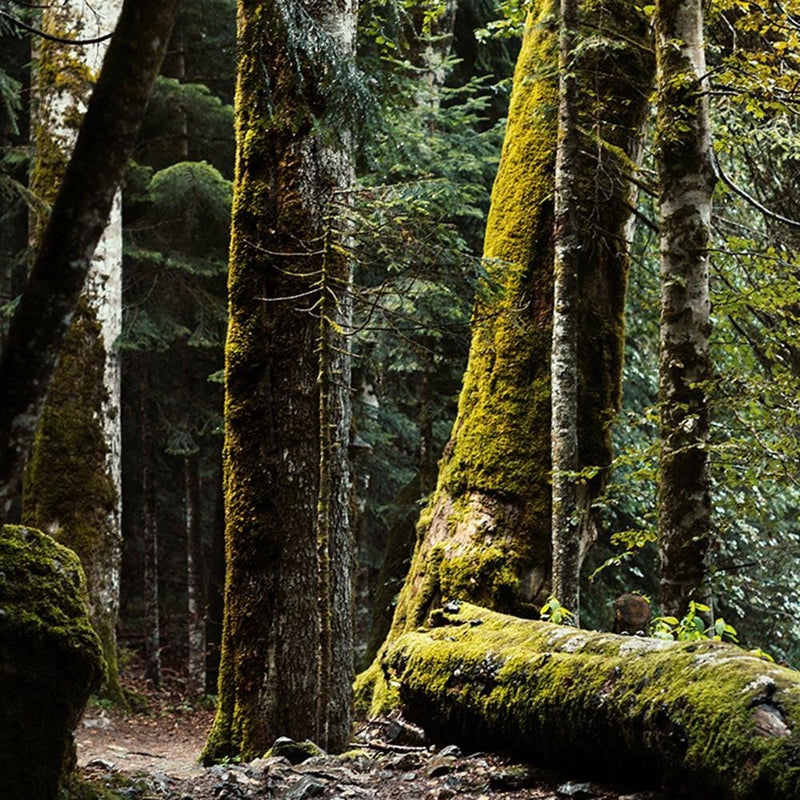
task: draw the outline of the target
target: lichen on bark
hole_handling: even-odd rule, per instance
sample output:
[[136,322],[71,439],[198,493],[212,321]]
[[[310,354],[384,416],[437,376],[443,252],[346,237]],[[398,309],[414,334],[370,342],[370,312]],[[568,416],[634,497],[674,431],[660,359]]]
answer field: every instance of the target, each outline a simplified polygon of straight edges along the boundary
[[661,447],[659,485],[660,600],[665,613],[681,617],[690,600],[707,601],[706,558],[711,536],[710,479],[708,465],[709,410],[706,396],[711,367],[708,350],[710,329],[709,250],[712,193],[716,181],[712,158],[703,33],[703,4],[698,0],[659,0],[655,15],[658,86],[656,146],[659,175],[661,274],[661,308],[659,386]]

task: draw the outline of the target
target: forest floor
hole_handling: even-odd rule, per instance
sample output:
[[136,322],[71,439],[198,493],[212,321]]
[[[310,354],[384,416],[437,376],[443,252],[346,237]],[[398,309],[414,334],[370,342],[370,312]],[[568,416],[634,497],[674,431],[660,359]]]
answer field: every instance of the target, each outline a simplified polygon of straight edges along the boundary
[[455,746],[434,746],[425,741],[422,732],[396,716],[367,723],[356,732],[350,756],[319,756],[294,766],[284,758],[258,759],[248,764],[228,764],[205,768],[196,764],[214,713],[209,709],[190,706],[181,695],[179,683],[158,692],[144,691],[142,683],[137,680],[136,692],[146,700],[146,709],[130,714],[91,705],[75,733],[80,778],[94,789],[85,796],[102,796],[101,788],[111,789],[124,800],[254,800],[264,798],[292,800],[365,800],[372,798],[415,800],[605,800],[669,800],[673,795],[600,784],[515,763],[501,756],[487,753],[462,754]]

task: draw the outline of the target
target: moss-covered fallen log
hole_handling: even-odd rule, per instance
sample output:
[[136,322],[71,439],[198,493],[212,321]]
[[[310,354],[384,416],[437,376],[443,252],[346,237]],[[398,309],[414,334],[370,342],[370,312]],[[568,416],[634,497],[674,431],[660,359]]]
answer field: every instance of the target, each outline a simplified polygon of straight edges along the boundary
[[406,717],[422,725],[430,735],[476,749],[500,749],[536,763],[592,773],[603,777],[687,789],[698,797],[740,800],[792,800],[800,798],[800,674],[757,657],[737,647],[713,641],[676,642],[585,631],[507,616],[466,604],[433,614],[430,628],[401,636],[383,655],[381,665],[390,682],[397,686]]

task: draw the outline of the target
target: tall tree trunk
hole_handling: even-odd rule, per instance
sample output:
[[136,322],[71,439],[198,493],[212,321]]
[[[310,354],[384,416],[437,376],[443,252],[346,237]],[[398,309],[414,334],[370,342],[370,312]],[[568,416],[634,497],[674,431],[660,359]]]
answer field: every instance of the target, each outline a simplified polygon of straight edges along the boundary
[[[355,13],[351,3],[287,4],[265,0],[240,0],[238,16],[240,51],[236,106],[237,158],[229,280],[229,326],[226,346],[225,465],[227,574],[218,710],[204,753],[204,760],[261,755],[279,735],[314,740],[331,750],[343,747],[349,734],[349,688],[352,677],[352,548],[348,519],[349,360],[337,329],[346,324],[349,265],[326,237],[342,191],[351,185],[352,168],[348,137],[332,131],[326,123],[336,100],[318,86],[318,76],[348,64],[353,52]],[[322,54],[338,62],[325,65],[312,62]],[[316,46],[301,51],[302,40]]]
[[715,178],[712,160],[703,29],[703,7],[700,0],[661,0],[656,7],[655,19],[658,77],[657,142],[661,238],[661,320],[659,382],[662,451],[660,460],[659,509],[660,597],[664,613],[681,617],[690,600],[706,600],[706,557],[711,531],[707,440],[710,426],[705,387],[711,373],[708,351],[709,324],[708,250],[711,201]]
[[187,668],[187,690],[191,696],[199,697],[206,693],[206,607],[202,542],[199,522],[200,498],[199,455],[195,453],[184,456],[186,554],[187,576],[187,625],[188,629],[187,642],[188,647]]
[[38,246],[35,262],[10,324],[0,360],[0,514],[7,517],[19,493],[23,468],[34,437],[34,432],[64,336],[72,320],[97,242],[102,234],[138,130],[142,115],[160,65],[177,9],[178,0],[125,0],[120,16],[60,188]]
[[578,115],[579,95],[576,56],[578,21],[578,0],[561,0],[559,30],[559,122],[555,174],[554,285],[552,354],[551,359],[552,529],[552,592],[562,604],[572,611],[574,624],[579,625],[580,553],[580,527],[578,523],[578,500],[576,472],[579,468],[578,433],[578,272],[580,259],[579,216],[580,169]]
[[[421,624],[431,607],[445,598],[459,598],[526,615],[534,615],[551,590],[551,519],[550,354],[552,342],[553,261],[553,204],[557,93],[553,2],[542,0],[529,17],[516,69],[507,130],[487,224],[484,254],[493,290],[480,294],[474,313],[472,343],[456,421],[440,466],[437,490],[419,522],[417,545],[407,580],[399,597],[389,640]],[[626,4],[588,3],[585,7],[588,34],[593,37],[577,68],[587,90],[581,97],[581,126],[588,130],[581,152],[580,213],[578,327],[594,333],[578,343],[578,404],[579,468],[597,466],[597,476],[582,487],[578,505],[586,509],[602,487],[611,457],[610,424],[619,406],[624,333],[623,316],[628,264],[627,238],[632,192],[630,173],[638,154],[653,70],[648,24]],[[359,704],[369,700],[368,691],[377,674],[375,664],[359,683]],[[372,694],[373,712],[382,702],[380,690]],[[587,521],[582,527],[587,539],[594,527]]]
[[[22,516],[25,523],[47,531],[78,554],[86,574],[91,621],[102,642],[108,672],[102,693],[118,703],[125,703],[118,676],[116,638],[121,562],[121,445],[119,352],[114,344],[121,331],[122,304],[121,279],[122,255],[121,203],[119,190],[90,266],[82,300],[67,336],[42,414],[24,488]],[[51,204],[58,192],[107,43],[78,47],[46,39],[40,43],[38,58],[38,108],[33,126],[37,156],[32,178],[32,190],[42,199]],[[55,36],[88,40],[112,32],[120,12],[122,0],[104,0],[89,7],[83,0],[72,0],[47,7],[42,13],[42,29]],[[35,220],[35,240],[46,226],[46,215]]]
[[157,688],[161,687],[162,679],[160,649],[159,580],[158,551],[158,530],[157,526],[154,469],[154,451],[152,425],[149,412],[150,401],[148,384],[144,381],[140,390],[140,432],[142,444],[142,477],[143,528],[144,562],[143,576],[144,582],[143,589],[145,617],[145,677]]

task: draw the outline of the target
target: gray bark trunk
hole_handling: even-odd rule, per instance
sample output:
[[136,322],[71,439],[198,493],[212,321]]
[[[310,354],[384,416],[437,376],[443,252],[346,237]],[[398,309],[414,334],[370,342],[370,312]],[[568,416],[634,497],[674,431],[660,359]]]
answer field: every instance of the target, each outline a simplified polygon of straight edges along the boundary
[[579,471],[578,428],[578,274],[580,254],[579,219],[580,164],[578,118],[579,92],[575,61],[578,21],[578,0],[561,0],[560,11],[559,98],[559,123],[555,173],[554,246],[554,291],[551,378],[552,516],[552,594],[573,613],[574,624],[579,625],[580,537],[577,480],[573,475]]
[[705,386],[711,375],[708,348],[710,328],[710,308],[708,278],[708,255],[711,200],[714,185],[703,34],[703,8],[701,0],[660,0],[655,15],[658,93],[657,139],[661,240],[661,320],[659,382],[662,451],[660,460],[659,505],[660,596],[664,613],[682,617],[690,600],[706,601],[706,557],[711,533],[708,458],[709,414]]
[[187,668],[187,689],[190,695],[197,697],[205,695],[206,691],[206,606],[204,586],[203,554],[199,521],[200,488],[199,481],[199,458],[196,453],[184,457],[185,497],[185,511],[187,582],[187,643],[188,647]]
[[[84,289],[81,309],[74,320],[51,383],[50,398],[41,416],[31,467],[25,479],[23,517],[27,523],[47,531],[78,554],[86,574],[91,621],[102,642],[108,670],[103,695],[124,704],[117,668],[116,639],[121,563],[121,469],[120,368],[116,341],[121,331],[122,305],[122,220],[120,195],[117,191],[105,229],[94,253]],[[57,193],[108,43],[80,47],[44,40],[38,50],[38,105],[34,120],[36,155],[31,187],[40,199],[51,204]],[[42,27],[46,32],[77,39],[91,39],[113,31],[121,8],[121,0],[102,0],[89,8],[83,0],[73,0],[49,6],[42,14]],[[35,223],[34,241],[47,223],[45,213]],[[67,479],[71,475],[79,485],[67,486]],[[64,491],[52,484],[63,483]]]

